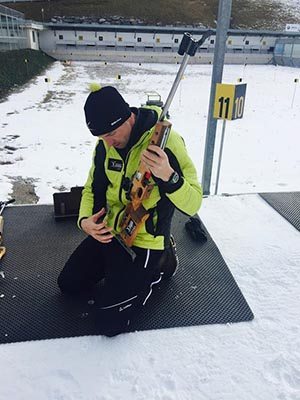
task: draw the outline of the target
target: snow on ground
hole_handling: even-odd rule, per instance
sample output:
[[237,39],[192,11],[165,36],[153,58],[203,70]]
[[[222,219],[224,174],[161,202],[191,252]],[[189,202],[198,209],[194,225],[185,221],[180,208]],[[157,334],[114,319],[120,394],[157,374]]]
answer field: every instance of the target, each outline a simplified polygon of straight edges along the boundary
[[[254,193],[261,191],[299,191],[300,177],[300,87],[293,80],[299,77],[299,70],[272,66],[225,66],[224,81],[235,84],[240,77],[248,84],[244,119],[227,123],[219,193],[244,194],[231,196],[210,196],[204,200],[200,214],[255,315],[255,320],[245,323],[170,329],[126,334],[110,339],[100,336],[0,345],[0,399],[33,400],[106,400],[125,399],[186,400],[195,399],[224,400],[240,399],[247,400],[300,400],[300,317],[299,302],[300,280],[300,233]],[[87,86],[90,81],[116,85],[130,104],[138,105],[146,101],[145,91],[157,90],[165,100],[179,66],[154,65],[75,63],[69,68],[56,63],[49,70],[21,91],[12,95],[0,105],[0,199],[8,198],[12,188],[12,177],[30,178],[35,182],[39,203],[52,203],[52,193],[60,188],[84,184],[95,140],[85,126],[82,108],[88,92]],[[189,65],[170,110],[172,124],[183,136],[201,177],[211,74],[211,66],[199,66]],[[219,122],[217,145],[222,130]],[[51,78],[50,84],[44,82],[45,75]],[[218,151],[217,146],[215,163],[216,168]]]
[[[4,197],[9,195],[13,175],[33,179],[41,203],[52,201],[52,193],[62,186],[82,185],[85,181],[95,140],[89,133],[84,121],[83,105],[88,93],[88,84],[92,81],[97,81],[104,85],[113,84],[120,90],[131,105],[139,105],[146,102],[146,91],[157,90],[166,99],[178,69],[178,65],[154,65],[78,63],[64,68],[60,63],[56,63],[46,74],[36,79],[28,89],[10,96],[9,101],[0,104],[1,120],[1,132],[0,147],[8,145],[18,149],[14,151],[6,150],[0,152],[1,160],[7,164],[1,166],[1,185]],[[271,66],[226,66],[224,74],[224,82],[237,83],[237,78],[243,78],[243,82],[248,83],[244,118],[227,123],[220,181],[219,191],[228,193],[297,190],[300,172],[300,160],[298,147],[293,144],[299,143],[300,109],[300,86],[294,83],[294,79],[299,77],[299,69]],[[200,175],[202,169],[211,75],[211,66],[189,65],[171,106],[170,113],[173,125],[184,137]],[[51,79],[48,85],[44,80],[46,75]],[[218,139],[221,134],[221,122],[219,122]],[[218,155],[218,147],[216,147],[216,159]],[[14,135],[20,136],[13,140]],[[213,181],[216,175],[214,170]]]

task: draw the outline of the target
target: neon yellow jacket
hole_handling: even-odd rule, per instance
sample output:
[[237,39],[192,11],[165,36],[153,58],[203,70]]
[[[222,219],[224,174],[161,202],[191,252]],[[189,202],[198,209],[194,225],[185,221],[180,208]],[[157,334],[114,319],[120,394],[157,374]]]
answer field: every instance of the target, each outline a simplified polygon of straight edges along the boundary
[[[202,199],[202,190],[197,178],[196,170],[188,154],[182,137],[172,129],[171,130],[165,149],[168,156],[171,167],[178,172],[181,177],[180,182],[175,188],[154,177],[155,181],[151,178],[155,185],[149,198],[143,201],[143,206],[150,212],[150,216],[140,229],[134,242],[137,247],[163,250],[169,238],[171,221],[175,207],[187,215],[194,215],[199,210]],[[120,224],[125,208],[129,201],[126,197],[126,192],[123,187],[124,178],[131,179],[139,166],[141,152],[146,149],[150,141],[154,127],[143,133],[137,142],[132,146],[124,161],[115,148],[107,146],[104,140],[99,138],[94,151],[93,160],[86,183],[83,189],[78,221],[79,227],[82,219],[90,216],[99,211],[102,207],[106,207],[107,211],[105,218],[109,226],[114,228],[113,233],[120,232]]]

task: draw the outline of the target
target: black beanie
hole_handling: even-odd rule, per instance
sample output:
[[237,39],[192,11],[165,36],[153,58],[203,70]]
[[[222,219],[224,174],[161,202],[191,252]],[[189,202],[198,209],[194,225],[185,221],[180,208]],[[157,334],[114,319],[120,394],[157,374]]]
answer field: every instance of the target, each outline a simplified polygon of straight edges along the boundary
[[89,129],[94,136],[102,135],[110,132],[116,129],[124,123],[131,115],[131,111],[129,106],[120,94],[114,87],[107,86],[90,93],[87,99],[84,107],[86,122]]

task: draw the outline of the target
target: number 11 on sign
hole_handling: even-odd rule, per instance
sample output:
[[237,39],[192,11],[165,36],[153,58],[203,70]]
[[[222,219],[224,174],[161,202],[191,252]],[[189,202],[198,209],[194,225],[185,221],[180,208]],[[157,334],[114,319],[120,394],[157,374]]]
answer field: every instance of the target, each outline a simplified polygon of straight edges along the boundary
[[[229,115],[229,112],[230,98],[228,97],[225,98],[223,95],[222,97],[220,97],[218,101],[219,101],[220,104],[219,109],[219,118],[223,118],[228,119]],[[225,110],[225,113],[223,117],[223,114],[223,109]],[[225,109],[224,109],[224,105],[225,105]]]

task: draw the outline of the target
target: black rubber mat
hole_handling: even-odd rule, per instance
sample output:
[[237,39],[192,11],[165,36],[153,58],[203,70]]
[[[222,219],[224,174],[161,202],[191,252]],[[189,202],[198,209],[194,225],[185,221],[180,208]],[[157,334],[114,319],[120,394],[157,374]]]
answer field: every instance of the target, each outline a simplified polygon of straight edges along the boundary
[[277,193],[260,193],[260,196],[272,207],[281,215],[287,220],[300,232],[300,192],[279,192]]
[[[53,215],[53,206],[9,206],[4,212],[5,219],[4,238],[7,251],[0,268],[5,272],[5,278],[0,278],[0,343],[90,335],[95,334],[93,309],[97,306],[94,298],[90,296],[74,300],[61,295],[56,283],[57,277],[69,255],[85,236],[77,229],[75,220],[55,221]],[[209,236],[207,242],[201,244],[191,241],[184,227],[187,217],[178,212],[173,225],[173,233],[176,239],[180,262],[179,270],[174,277],[161,283],[155,290],[141,313],[132,324],[132,331],[206,324],[239,322],[253,319],[253,315],[216,246]]]

